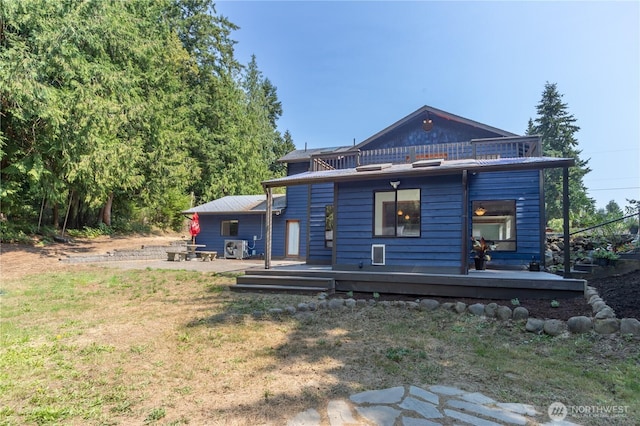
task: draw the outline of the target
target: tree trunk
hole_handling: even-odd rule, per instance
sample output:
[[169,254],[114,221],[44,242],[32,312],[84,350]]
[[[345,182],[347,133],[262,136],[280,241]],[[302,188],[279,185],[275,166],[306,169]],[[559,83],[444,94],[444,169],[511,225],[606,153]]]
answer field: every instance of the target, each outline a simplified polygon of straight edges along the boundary
[[57,202],[53,205],[53,215],[52,224],[56,230],[57,229],[59,228],[59,206]]
[[110,226],[111,226],[111,212],[113,200],[113,193],[110,193],[108,198],[105,204],[103,209],[102,220],[105,225]]

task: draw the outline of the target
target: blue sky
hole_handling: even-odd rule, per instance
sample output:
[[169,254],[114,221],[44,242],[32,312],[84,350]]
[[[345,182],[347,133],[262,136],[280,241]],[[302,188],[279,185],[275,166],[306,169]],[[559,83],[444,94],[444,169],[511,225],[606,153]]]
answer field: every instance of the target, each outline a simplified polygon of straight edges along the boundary
[[612,199],[624,208],[627,198],[640,200],[640,2],[327,2],[220,1],[215,10],[241,28],[231,35],[236,42],[236,57],[245,65],[255,53],[260,70],[276,87],[284,112],[278,123],[280,131],[289,130],[298,148],[330,147],[358,143],[421,107],[427,105],[518,134],[525,132],[529,118],[534,118],[546,81],[555,83],[581,129],[577,136],[582,159],[588,159],[592,171],[583,180],[599,209]]

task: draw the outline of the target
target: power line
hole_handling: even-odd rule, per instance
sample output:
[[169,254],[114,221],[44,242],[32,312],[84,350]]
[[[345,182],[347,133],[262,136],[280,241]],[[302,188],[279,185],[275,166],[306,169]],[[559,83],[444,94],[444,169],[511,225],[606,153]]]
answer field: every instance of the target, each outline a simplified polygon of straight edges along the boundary
[[600,191],[617,190],[636,189],[640,189],[640,187],[623,187],[619,188],[612,188],[594,189],[586,189],[589,191]]

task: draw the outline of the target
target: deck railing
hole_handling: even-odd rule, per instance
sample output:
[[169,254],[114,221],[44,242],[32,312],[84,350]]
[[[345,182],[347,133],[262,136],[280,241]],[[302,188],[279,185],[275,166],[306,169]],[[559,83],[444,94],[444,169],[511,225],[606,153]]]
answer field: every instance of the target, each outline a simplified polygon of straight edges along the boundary
[[520,157],[535,157],[541,155],[540,142],[538,137],[519,137],[515,138],[489,139],[480,139],[463,142],[436,144],[381,149],[344,151],[340,153],[322,154],[311,156],[311,171],[352,168],[362,165],[385,163],[391,163],[395,164],[410,163],[421,160],[440,158],[446,160],[515,158]]

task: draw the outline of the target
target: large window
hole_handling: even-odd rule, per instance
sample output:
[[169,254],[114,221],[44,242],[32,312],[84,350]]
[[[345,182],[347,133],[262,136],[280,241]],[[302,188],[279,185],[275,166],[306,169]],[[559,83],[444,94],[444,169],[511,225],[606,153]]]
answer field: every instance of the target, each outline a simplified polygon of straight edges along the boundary
[[472,204],[472,236],[477,239],[482,237],[496,246],[495,250],[500,251],[516,251],[516,213],[515,200],[487,200],[485,201],[474,201]]
[[237,220],[225,220],[221,221],[221,236],[237,236],[238,234],[238,229],[239,221]]
[[374,236],[419,237],[421,220],[420,215],[420,189],[405,189],[404,190],[377,192],[374,195]]

